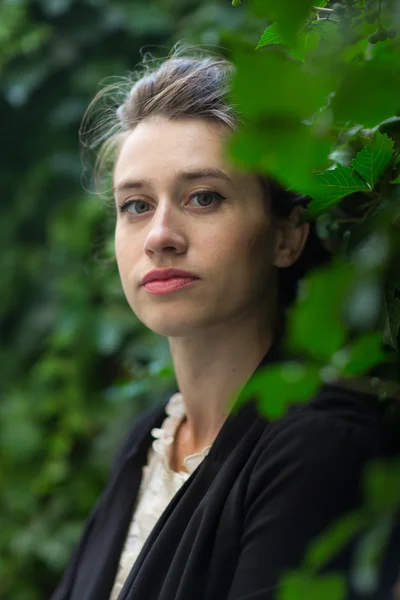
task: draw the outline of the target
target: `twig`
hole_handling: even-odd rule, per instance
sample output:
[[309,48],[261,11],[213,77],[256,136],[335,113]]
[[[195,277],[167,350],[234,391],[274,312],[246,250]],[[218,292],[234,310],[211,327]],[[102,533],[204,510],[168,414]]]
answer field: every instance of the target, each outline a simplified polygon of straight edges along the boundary
[[372,212],[374,208],[373,204],[369,210],[365,212],[365,214],[358,218],[355,217],[353,218],[335,219],[335,222],[340,223],[360,223],[364,221]]
[[359,210],[362,209],[369,208],[371,206],[376,204],[376,200],[371,200],[357,207]]
[[319,22],[324,21],[332,23],[339,23],[339,21],[338,20],[334,20],[329,18],[329,14],[328,17],[324,18],[319,18],[318,16],[317,21]]
[[335,11],[332,9],[326,8],[313,6],[313,10],[314,9],[318,11],[332,13]]

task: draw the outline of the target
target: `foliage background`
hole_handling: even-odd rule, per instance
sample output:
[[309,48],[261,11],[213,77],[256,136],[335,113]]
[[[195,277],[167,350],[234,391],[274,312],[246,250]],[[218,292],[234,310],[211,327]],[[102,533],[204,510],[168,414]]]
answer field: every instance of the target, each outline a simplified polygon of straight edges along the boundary
[[[150,3],[143,0],[4,0],[0,7],[0,115],[2,131],[0,249],[0,323],[2,343],[0,349],[0,596],[17,600],[41,600],[50,597],[80,532],[81,526],[104,483],[113,453],[134,417],[146,407],[157,402],[174,384],[166,340],[147,331],[134,317],[123,295],[113,255],[113,220],[100,200],[83,186],[78,130],[84,112],[103,78],[123,75],[137,65],[147,50],[155,57],[166,55],[173,44],[182,39],[214,49],[232,39],[242,42],[245,49],[256,47],[270,19],[280,21],[282,15],[274,13],[274,2],[252,3],[252,10],[221,0],[154,0]],[[368,370],[382,359],[373,331],[379,317],[368,307],[377,305],[376,283],[389,262],[385,254],[373,271],[376,246],[360,256],[372,265],[349,307],[348,322],[365,334],[349,361],[324,364],[325,374],[340,364],[353,364],[353,374]],[[337,315],[329,312],[328,295],[339,287],[344,296],[350,271],[322,276],[323,295],[313,294],[312,305],[297,314],[297,323],[310,322],[309,314],[321,314],[321,325],[328,320],[335,327]],[[397,272],[395,259],[391,264],[389,321],[383,325],[392,350],[397,350],[400,315]],[[372,132],[346,129],[335,141],[337,164],[344,164],[371,139]],[[346,228],[335,226],[331,213],[318,220],[321,235],[331,227],[341,244]],[[313,349],[313,360],[327,362],[339,342],[336,338],[329,347]],[[306,368],[303,390],[318,380],[314,362]],[[246,140],[236,147],[237,155],[250,164]],[[398,362],[388,369],[393,380],[398,375]],[[340,327],[339,346],[347,340],[344,327]],[[311,336],[300,327],[296,339]],[[388,470],[386,481],[393,482],[396,473]],[[355,240],[366,234],[355,228]],[[400,498],[395,492],[391,510]],[[297,374],[291,371],[288,376],[295,382]],[[294,31],[284,30],[290,41]]]

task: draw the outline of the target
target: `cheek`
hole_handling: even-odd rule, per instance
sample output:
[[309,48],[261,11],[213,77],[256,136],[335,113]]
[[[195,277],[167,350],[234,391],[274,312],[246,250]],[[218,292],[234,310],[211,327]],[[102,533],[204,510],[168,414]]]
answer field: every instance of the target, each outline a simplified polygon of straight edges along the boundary
[[272,248],[272,232],[268,225],[259,221],[246,224],[231,235],[229,243],[233,248],[239,262],[247,264],[251,270],[265,263],[271,258]]
[[236,241],[236,258],[235,262],[237,270],[241,273],[241,277],[247,282],[248,288],[258,294],[269,287],[269,277],[271,270],[273,259],[272,231],[269,227],[262,223],[258,222],[254,227],[245,230],[241,238]]
[[269,274],[271,269],[272,257],[271,232],[268,225],[259,220],[254,221],[227,223],[220,229],[218,234],[208,234],[203,246],[207,254],[206,261],[210,266],[214,265],[221,277],[220,282],[222,292],[225,296],[227,288],[231,291],[231,299],[246,298],[259,297],[260,293],[264,294],[269,287]]
[[126,244],[121,236],[117,233],[116,233],[114,242],[115,256],[120,272],[123,265],[123,259],[126,254]]
[[128,276],[130,270],[137,259],[137,245],[131,235],[125,235],[123,229],[117,226],[115,234],[114,245],[116,259],[121,276]]

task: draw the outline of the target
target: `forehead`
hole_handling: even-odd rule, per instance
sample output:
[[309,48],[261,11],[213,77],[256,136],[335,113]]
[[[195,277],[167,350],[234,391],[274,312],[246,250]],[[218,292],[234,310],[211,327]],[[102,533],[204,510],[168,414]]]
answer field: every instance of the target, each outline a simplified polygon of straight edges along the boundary
[[222,170],[232,179],[237,180],[247,176],[233,165],[225,155],[224,143],[230,131],[226,126],[200,119],[181,119],[173,121],[162,117],[158,117],[143,121],[124,137],[118,150],[113,177],[116,187],[121,180],[131,176],[173,179],[173,174],[183,170],[197,170],[214,168]]

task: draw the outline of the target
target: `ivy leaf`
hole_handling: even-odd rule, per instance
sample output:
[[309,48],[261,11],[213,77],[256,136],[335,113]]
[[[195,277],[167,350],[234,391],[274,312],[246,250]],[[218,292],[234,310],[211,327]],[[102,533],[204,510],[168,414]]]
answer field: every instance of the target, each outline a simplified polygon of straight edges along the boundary
[[296,35],[310,13],[315,0],[297,0],[290,2],[290,6],[281,0],[252,0],[251,6],[257,14],[271,19],[276,25],[284,41],[290,44],[296,45]]
[[[318,47],[322,38],[326,38],[330,39],[332,35],[337,34],[337,29],[334,23],[326,22],[321,20],[317,20],[307,27],[303,29],[298,33],[295,45],[290,45],[290,50],[293,56],[299,60],[304,61],[308,53],[312,50]],[[285,44],[276,22],[265,30],[256,48],[257,49],[272,44]]]
[[346,580],[344,575],[333,573],[314,575],[299,569],[286,572],[281,577],[279,592],[279,600],[296,600],[300,599],[315,600],[344,600],[346,596],[347,590]]
[[303,363],[292,361],[288,361],[266,367],[254,375],[242,390],[235,404],[235,410],[248,399],[255,395],[258,400],[258,407],[260,414],[271,420],[279,419],[284,415],[289,405],[305,402],[316,394],[321,385],[318,365],[311,363]]
[[376,131],[375,135],[370,141],[355,157],[352,162],[353,169],[373,188],[389,163],[394,151],[394,141],[386,135]]
[[338,351],[332,358],[332,364],[340,369],[342,375],[350,375],[361,374],[379,364],[383,361],[388,358],[387,354],[382,349],[382,332],[373,331],[360,336],[353,343],[350,347]]
[[271,44],[278,44],[282,43],[282,37],[276,23],[267,28],[262,35],[256,47],[258,49],[264,46]]
[[318,168],[324,168],[328,162],[327,158],[330,148],[330,140],[313,135],[313,127],[305,125],[293,119],[281,119],[275,118],[265,122],[244,128],[232,136],[228,144],[228,152],[231,159],[244,168],[257,169],[260,173],[264,173],[275,178],[281,185],[299,190],[306,188],[308,193],[313,190],[315,184],[313,171]]
[[[314,176],[315,187],[311,194],[313,199],[308,206],[308,211],[310,215],[317,216],[336,205],[341,199],[356,192],[365,191],[369,191],[369,187],[363,179],[349,167],[342,166]],[[303,193],[307,193],[304,189]]]
[[342,316],[343,306],[350,290],[351,283],[354,279],[354,269],[353,265],[338,264],[312,271],[306,278],[301,280],[298,298],[295,305],[288,315],[287,338],[288,351],[310,354],[313,360],[329,361],[333,354],[343,347],[346,337],[345,327]]
[[246,118],[293,117],[304,119],[310,117],[325,104],[333,86],[331,77],[325,77],[322,82],[314,73],[307,72],[301,64],[294,61],[282,52],[260,53],[241,48],[235,51],[234,61],[236,68],[232,92],[233,100],[239,107],[241,113]]
[[[322,83],[314,73],[307,72],[304,66],[281,52],[258,53],[241,48],[235,55],[236,74],[233,82],[232,99],[247,122],[247,126],[235,135],[230,142],[231,157],[246,167],[257,168],[263,173],[273,176],[281,183],[289,187],[307,186],[308,192],[313,183],[312,172],[326,168],[329,163],[327,156],[331,148],[331,140],[326,138],[331,134],[318,131],[316,125],[307,125],[303,121],[317,112],[319,108],[325,104],[332,86],[331,77],[326,77]],[[302,90],[301,94],[294,94],[294,90]],[[250,89],[254,90],[252,94],[248,93]]]
[[346,123],[350,121],[361,124],[368,128],[372,128],[399,111],[400,107],[400,68],[398,64],[375,59],[351,67],[344,76],[338,90],[332,100],[331,105],[336,120]]
[[316,568],[321,569],[345,544],[366,527],[368,521],[365,514],[361,511],[354,511],[343,515],[338,519],[317,537],[313,539],[307,549],[304,562],[306,566],[314,569]]
[[382,512],[390,510],[394,510],[399,506],[400,498],[400,480],[399,476],[400,468],[400,462],[397,456],[394,460],[384,460],[376,459],[368,464],[363,475],[363,482],[364,496],[368,507],[377,512]]

